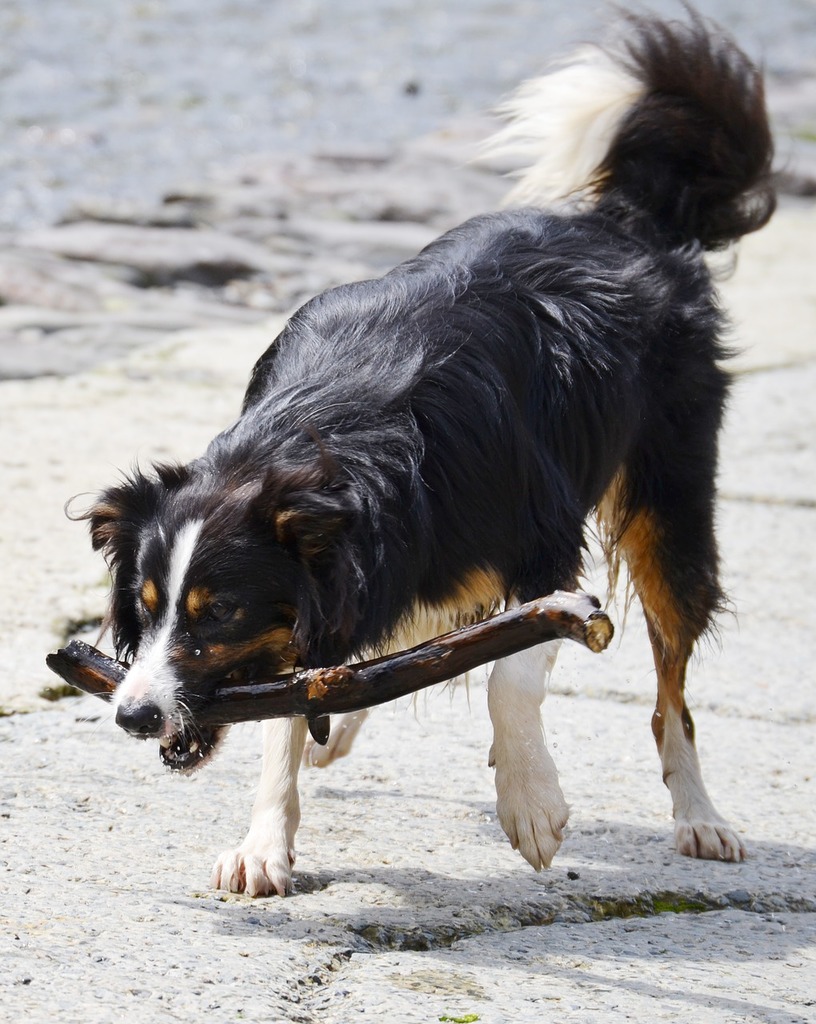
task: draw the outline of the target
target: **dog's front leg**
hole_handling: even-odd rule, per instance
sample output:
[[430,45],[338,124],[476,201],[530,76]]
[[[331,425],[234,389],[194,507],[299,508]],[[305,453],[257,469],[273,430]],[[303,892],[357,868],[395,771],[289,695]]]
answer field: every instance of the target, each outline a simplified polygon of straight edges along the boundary
[[511,843],[536,870],[549,866],[561,843],[568,816],[568,808],[559,784],[556,767],[546,747],[541,719],[540,708],[545,694],[547,679],[554,665],[560,641],[553,641],[498,661],[491,672],[488,685],[488,705],[495,734],[488,762],[496,769],[497,811],[500,822]]
[[294,841],[300,818],[297,777],[307,732],[307,721],[302,718],[268,720],[263,726],[263,755],[261,780],[253,807],[250,830],[240,847],[221,854],[214,867],[211,882],[213,888],[246,893],[251,896],[284,895],[291,891],[291,876],[295,858]]

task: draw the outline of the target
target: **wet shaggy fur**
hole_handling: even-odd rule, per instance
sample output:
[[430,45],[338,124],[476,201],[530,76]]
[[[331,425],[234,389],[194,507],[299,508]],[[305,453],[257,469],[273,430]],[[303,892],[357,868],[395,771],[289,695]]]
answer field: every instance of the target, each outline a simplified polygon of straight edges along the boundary
[[[189,721],[188,711],[230,672],[259,677],[287,666],[339,663],[371,650],[384,649],[428,611],[454,623],[514,600],[523,601],[578,584],[587,518],[600,511],[612,559],[626,561],[647,617],[658,673],[658,712],[654,727],[665,770],[679,779],[673,792],[677,821],[691,821],[693,854],[739,859],[741,848],[732,836],[709,849],[696,819],[719,821],[699,778],[690,719],[682,694],[686,660],[721,602],[712,518],[718,434],[727,388],[723,318],[703,254],[765,224],[775,205],[770,182],[771,143],[759,73],[731,41],[693,16],[684,25],[630,17],[619,49],[591,59],[620,83],[621,109],[605,129],[577,193],[567,169],[528,167],[518,189],[531,205],[480,216],[454,229],[380,279],[333,288],[298,310],[254,368],[241,415],[188,466],[159,467],[106,491],[89,514],[94,546],[105,551],[115,578],[110,615],[117,650],[137,668],[150,658],[162,680],[157,698],[146,669],[119,706],[126,729],[175,738]],[[497,737],[497,782],[504,830],[536,867],[552,854],[527,851],[515,793],[529,789],[510,741]],[[537,84],[519,99],[498,150],[547,149],[547,128],[535,138]],[[248,891],[280,891],[287,878],[252,883],[249,848],[215,882]],[[256,830],[253,851],[288,849],[291,870],[294,811],[278,808],[286,827]],[[542,80],[543,93],[568,83],[571,95],[556,110],[559,132],[586,94],[556,74]],[[164,733],[130,726],[127,713],[146,701],[160,707]],[[552,180],[569,182],[569,205],[545,210],[537,202],[562,199]],[[555,846],[562,825],[548,809]]]

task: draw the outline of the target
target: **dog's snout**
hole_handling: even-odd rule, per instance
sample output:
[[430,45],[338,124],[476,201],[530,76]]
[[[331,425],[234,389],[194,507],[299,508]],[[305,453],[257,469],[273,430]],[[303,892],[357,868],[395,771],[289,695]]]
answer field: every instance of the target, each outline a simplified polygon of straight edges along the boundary
[[143,738],[157,736],[164,728],[164,717],[158,705],[150,701],[142,700],[137,701],[131,700],[120,704],[116,712],[115,720],[117,725],[133,735]]

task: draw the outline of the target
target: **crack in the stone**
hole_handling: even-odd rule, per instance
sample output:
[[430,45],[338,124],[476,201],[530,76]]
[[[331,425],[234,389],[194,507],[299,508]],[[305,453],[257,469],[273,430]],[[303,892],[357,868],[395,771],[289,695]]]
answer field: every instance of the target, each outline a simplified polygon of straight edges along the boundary
[[298,1003],[302,1015],[292,1019],[308,1024],[317,1024],[325,1019],[325,1012],[333,996],[333,988],[342,977],[344,971],[356,950],[351,948],[341,947],[332,949],[328,953],[324,951],[310,966],[307,972],[297,980]]
[[732,376],[736,378],[747,377],[799,369],[814,362],[813,356],[808,353],[800,353],[788,359],[777,361],[760,363],[753,365],[745,365],[731,369]]
[[721,491],[718,495],[719,501],[724,501],[802,509],[816,509],[816,499],[804,497],[800,498],[765,494],[759,494],[737,493]]
[[595,923],[618,919],[655,917],[662,914],[696,914],[733,909],[754,913],[816,913],[816,899],[771,893],[753,895],[743,890],[716,896],[699,892],[687,893],[667,890],[622,897],[597,895],[575,896],[517,907],[500,903],[482,912],[474,911],[469,919],[456,922],[410,926],[381,922],[345,922],[345,928],[362,940],[368,952],[387,951],[423,952],[447,948],[458,942],[492,932],[509,932],[531,927],[540,927],[558,924]]
[[[785,713],[775,712],[771,714],[764,712],[747,710],[736,705],[714,700],[695,702],[691,708],[693,713],[704,712],[741,721],[756,721],[765,724],[798,726],[816,723],[816,713],[810,713],[806,711]],[[550,682],[547,693],[562,697],[588,699],[604,702],[653,708],[655,702],[653,695],[629,692],[598,686],[587,687],[568,684],[559,684]]]

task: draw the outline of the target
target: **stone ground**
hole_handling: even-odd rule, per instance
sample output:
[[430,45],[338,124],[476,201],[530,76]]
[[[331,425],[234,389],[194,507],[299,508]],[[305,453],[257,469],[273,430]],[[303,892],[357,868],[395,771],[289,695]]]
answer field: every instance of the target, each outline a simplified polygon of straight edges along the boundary
[[249,369],[296,300],[332,282],[381,270],[455,219],[494,205],[504,186],[493,174],[458,165],[468,126],[390,153],[348,152],[291,162],[257,161],[151,209],[86,208],[66,223],[8,240],[0,251],[0,361],[3,365],[0,534],[4,585],[0,590],[0,871],[1,1019],[101,1022],[127,1012],[148,1023],[163,1020],[342,1022],[356,1020],[604,1021],[806,1022],[816,1020],[816,809],[810,599],[816,520],[816,279],[813,274],[816,209],[811,199],[787,196],[771,226],[743,243],[736,273],[722,290],[736,321],[736,384],[723,442],[720,522],[725,578],[737,613],[722,620],[721,646],[702,651],[689,685],[702,759],[712,796],[746,839],[752,856],[740,865],[688,861],[673,853],[668,803],[649,729],[654,684],[644,629],[635,607],[610,651],[598,657],[576,648],[563,651],[545,712],[548,735],[572,809],[571,827],[554,868],[537,876],[510,849],[495,818],[483,679],[379,710],[345,762],[303,774],[303,822],[293,898],[254,900],[208,890],[210,863],[245,830],[258,768],[258,725],[236,727],[219,761],[192,781],[164,775],[152,745],[133,743],[116,731],[104,706],[88,697],[47,702],[44,654],[102,613],[108,581],[81,528],[61,515],[66,498],[107,485],[134,459],[190,458],[236,413]]

